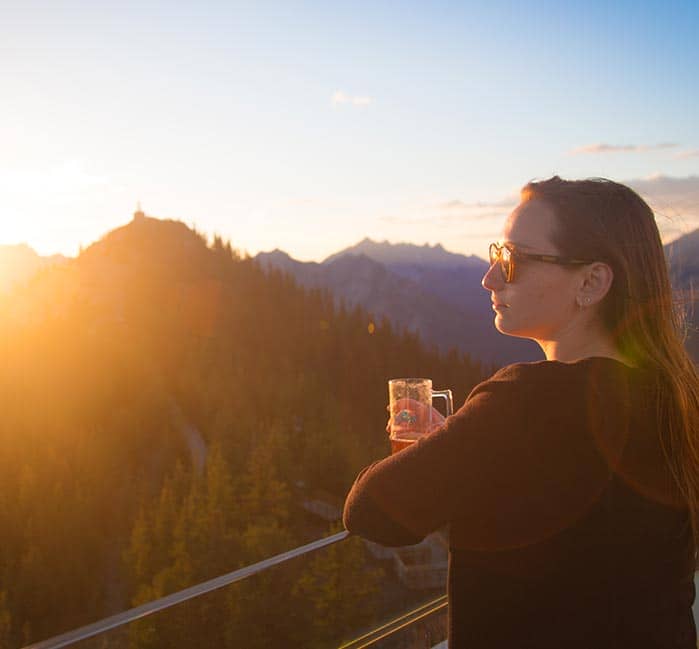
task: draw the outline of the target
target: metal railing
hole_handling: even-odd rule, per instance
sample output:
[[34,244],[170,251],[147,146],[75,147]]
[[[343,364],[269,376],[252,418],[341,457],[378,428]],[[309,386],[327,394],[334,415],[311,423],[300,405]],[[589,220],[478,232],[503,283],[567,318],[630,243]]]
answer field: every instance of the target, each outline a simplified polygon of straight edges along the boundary
[[329,536],[231,572],[161,598],[54,637],[27,646],[22,649],[59,649],[100,634],[197,597],[247,578],[282,563],[344,540],[349,536],[349,531],[344,531]]
[[364,649],[396,633],[429,616],[442,611],[447,608],[447,596],[444,595],[400,617],[377,628],[350,642],[344,644],[338,649]]
[[[22,649],[60,649],[112,630],[166,609],[260,573],[272,567],[345,540],[351,534],[345,530],[239,569],[128,610],[119,613],[90,624],[24,647]],[[342,645],[341,649],[363,649],[429,616],[445,609],[447,605],[447,597],[444,595],[377,628],[348,643]]]

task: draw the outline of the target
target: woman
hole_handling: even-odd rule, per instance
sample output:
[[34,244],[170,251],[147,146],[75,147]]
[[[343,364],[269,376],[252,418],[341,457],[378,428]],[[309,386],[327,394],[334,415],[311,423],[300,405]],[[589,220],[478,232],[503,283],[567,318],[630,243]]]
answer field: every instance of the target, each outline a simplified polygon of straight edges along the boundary
[[651,209],[630,188],[607,180],[566,181],[556,177],[524,186],[520,204],[506,220],[502,244],[490,246],[490,266],[481,284],[491,293],[496,327],[501,333],[537,340],[547,360],[505,367],[473,390],[460,410],[430,434],[408,448],[362,470],[348,496],[343,517],[348,530],[385,545],[413,544],[448,522],[450,543],[449,586],[449,647],[635,648],[651,647],[696,648],[696,633],[691,611],[699,508],[699,380],[680,338],[662,246]]

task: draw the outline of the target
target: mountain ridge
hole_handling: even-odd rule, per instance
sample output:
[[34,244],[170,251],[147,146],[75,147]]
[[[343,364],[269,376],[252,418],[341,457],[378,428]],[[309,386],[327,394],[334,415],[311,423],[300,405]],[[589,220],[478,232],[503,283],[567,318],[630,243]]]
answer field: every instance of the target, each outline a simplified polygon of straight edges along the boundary
[[458,253],[447,251],[441,243],[431,245],[426,243],[422,245],[407,243],[391,243],[386,240],[379,242],[366,237],[356,244],[331,255],[320,263],[328,263],[339,257],[350,254],[363,254],[379,262],[393,265],[400,264],[428,263],[433,266],[453,267],[458,266],[470,266],[483,262],[477,256],[473,255],[467,257]]
[[[299,262],[281,250],[258,254],[254,259],[266,269],[274,268],[290,274],[304,287],[328,289],[338,302],[345,302],[350,306],[360,305],[380,319],[385,318],[394,325],[420,335],[422,339],[445,353],[455,349],[489,365],[502,365],[517,361],[540,360],[543,356],[538,346],[532,341],[503,336],[494,327],[489,295],[479,284],[488,266],[487,262],[475,256],[468,257],[447,251],[441,244],[418,246],[414,244],[378,242],[365,238],[358,243],[329,256],[322,262]],[[380,283],[373,289],[365,284],[373,278]]]
[[[445,351],[454,347],[486,363],[503,364],[519,361],[537,360],[543,357],[537,345],[531,341],[503,336],[493,326],[489,295],[479,284],[489,264],[475,255],[467,256],[449,252],[441,245],[377,242],[366,237],[359,242],[327,257],[323,262],[302,262],[294,259],[287,253],[278,249],[269,253],[259,253],[255,258],[265,269],[273,267],[290,274],[303,286],[329,289],[337,300],[346,300],[351,305],[360,304],[375,314],[409,330],[417,332],[427,341]],[[699,281],[699,228],[664,246],[674,290],[681,296],[688,312],[688,331],[687,348],[695,357],[699,357],[699,337],[696,324],[696,299],[694,287]],[[370,261],[383,265],[389,274],[382,276],[383,300],[379,293],[358,285],[367,280]],[[342,259],[354,259],[343,266],[335,266]],[[342,277],[342,268],[353,277]]]
[[0,293],[5,293],[31,279],[37,272],[49,266],[61,265],[66,263],[71,259],[60,254],[45,256],[40,255],[26,243],[0,245]]
[[[344,301],[350,306],[361,305],[380,318],[385,318],[399,326],[420,334],[428,344],[433,344],[443,351],[454,347],[488,364],[541,359],[540,351],[526,341],[503,337],[493,328],[488,294],[480,286],[480,279],[487,269],[487,262],[474,255],[468,256],[448,251],[441,245],[379,242],[366,237],[357,243],[329,256],[321,262],[301,262],[279,248],[256,255],[254,259],[266,269],[276,268],[293,276],[303,287],[330,290],[337,302]],[[158,219],[144,216],[114,229],[86,248],[81,255],[85,264],[103,248],[119,248],[123,263],[130,263],[134,255],[146,255],[169,239],[175,244],[174,263],[182,263],[187,254],[197,256],[207,245],[206,238],[179,221]],[[699,275],[699,228],[664,246],[673,286],[681,297],[688,315],[688,348],[695,356],[699,355],[695,289]],[[27,243],[0,246],[0,293],[5,293],[25,283],[45,266],[65,264],[73,259],[58,255],[41,257]],[[133,248],[116,246],[123,237],[130,237],[135,243]],[[138,230],[139,237],[131,236]]]

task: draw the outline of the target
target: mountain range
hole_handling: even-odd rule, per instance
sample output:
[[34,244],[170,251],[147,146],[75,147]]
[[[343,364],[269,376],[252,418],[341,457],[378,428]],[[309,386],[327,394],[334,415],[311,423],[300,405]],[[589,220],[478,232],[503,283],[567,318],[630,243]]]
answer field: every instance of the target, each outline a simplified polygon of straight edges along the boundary
[[440,245],[393,244],[365,239],[355,245],[332,255],[322,262],[299,262],[280,250],[258,254],[255,259],[265,268],[276,268],[290,274],[302,285],[309,288],[324,288],[349,307],[361,305],[378,320],[386,318],[396,326],[418,333],[424,341],[444,352],[454,348],[488,365],[503,365],[516,360],[525,361],[544,358],[539,347],[531,341],[506,337],[495,330],[489,293],[481,287],[480,282],[489,265],[477,256],[468,257],[447,251]]
[[41,269],[46,267],[65,263],[69,259],[63,255],[39,256],[28,244],[18,244],[16,245],[0,245],[0,293],[6,293],[14,286],[32,277]]
[[[219,238],[209,239],[180,222],[140,216],[105,235],[64,264],[42,270],[0,297],[0,337],[2,341],[0,439],[0,647],[20,647],[264,559],[337,530],[303,508],[320,493],[330,493],[330,501],[343,499],[360,469],[389,452],[386,419],[387,379],[396,376],[429,376],[461,400],[484,376],[483,368],[464,356],[434,354],[417,339],[386,325],[367,326],[371,319],[364,309],[337,310],[329,293],[306,290],[282,273],[268,273]],[[348,539],[340,553],[304,561],[239,587],[235,596],[192,602],[187,616],[164,617],[127,630],[130,646],[203,648],[237,645],[235,638],[255,638],[262,647],[340,647],[349,632],[375,627],[406,604],[406,589],[389,574],[383,575],[365,557],[360,539]],[[327,625],[327,611],[337,611],[337,593],[353,605]],[[269,610],[284,610],[270,623]],[[337,584],[328,592],[318,585]]]
[[[418,245],[403,243],[376,242],[366,238],[355,245],[335,253],[320,263],[298,261],[282,250],[260,253],[254,258],[265,270],[276,269],[290,275],[303,287],[329,290],[337,302],[349,307],[362,306],[378,320],[386,319],[398,328],[418,333],[423,340],[443,352],[456,349],[487,365],[498,366],[517,361],[529,361],[543,358],[541,350],[531,341],[503,336],[494,328],[489,294],[481,288],[480,282],[488,263],[475,255],[467,256],[450,252],[441,245]],[[699,342],[695,287],[699,282],[699,228],[665,246],[673,286],[686,311],[688,330],[687,347],[695,358],[699,358]],[[68,259],[60,255],[41,257],[24,243],[16,246],[0,246],[0,293],[8,291],[46,266],[65,263]]]
[[699,228],[665,246],[665,251],[669,266],[671,282],[675,291],[676,298],[679,302],[686,319],[687,338],[685,344],[695,361],[699,362]]
[[[297,261],[281,250],[257,254],[256,259],[265,269],[275,268],[291,275],[297,282],[306,287],[327,289],[340,301],[350,307],[361,305],[379,319],[386,318],[395,325],[419,333],[423,340],[443,351],[455,348],[486,364],[497,365],[541,359],[543,355],[538,346],[531,341],[503,336],[494,327],[489,293],[482,288],[480,282],[488,267],[487,261],[475,256],[465,256],[447,251],[442,245],[391,244],[365,238],[357,244],[332,255],[320,263]],[[686,344],[693,356],[699,359],[699,341],[694,287],[699,281],[699,229],[665,246],[673,287],[686,309],[689,334]]]

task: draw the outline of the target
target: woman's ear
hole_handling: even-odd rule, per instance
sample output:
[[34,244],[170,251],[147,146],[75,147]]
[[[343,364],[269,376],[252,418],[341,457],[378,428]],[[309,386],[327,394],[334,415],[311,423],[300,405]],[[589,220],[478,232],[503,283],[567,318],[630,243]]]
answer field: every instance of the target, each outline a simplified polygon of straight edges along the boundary
[[584,271],[576,299],[579,306],[584,307],[591,306],[602,301],[610,290],[613,280],[614,275],[612,269],[608,264],[601,262],[595,262],[585,267]]

